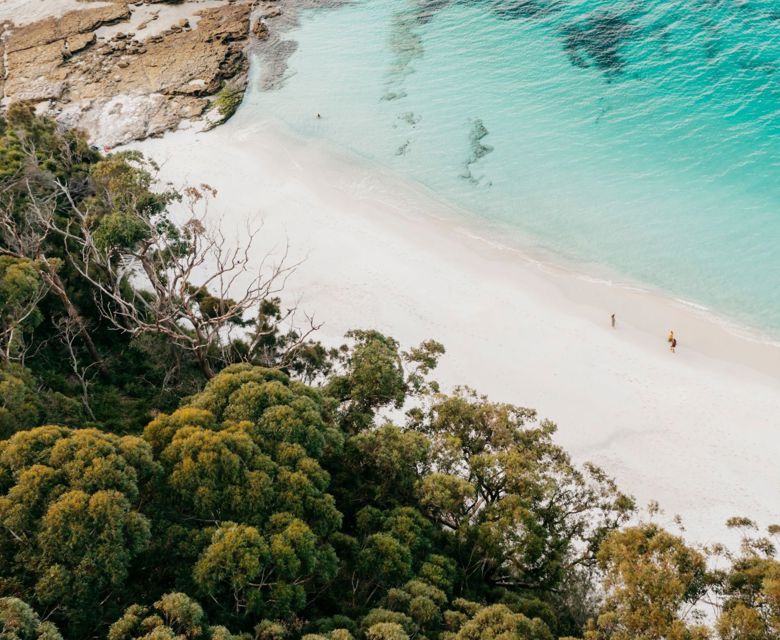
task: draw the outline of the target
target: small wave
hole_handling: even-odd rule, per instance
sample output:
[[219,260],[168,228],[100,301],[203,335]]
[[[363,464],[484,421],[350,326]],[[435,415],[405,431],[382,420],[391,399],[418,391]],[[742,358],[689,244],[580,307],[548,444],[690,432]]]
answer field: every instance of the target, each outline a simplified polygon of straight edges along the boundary
[[704,312],[709,312],[712,310],[708,306],[688,300],[679,298],[674,298],[675,301],[685,306]]

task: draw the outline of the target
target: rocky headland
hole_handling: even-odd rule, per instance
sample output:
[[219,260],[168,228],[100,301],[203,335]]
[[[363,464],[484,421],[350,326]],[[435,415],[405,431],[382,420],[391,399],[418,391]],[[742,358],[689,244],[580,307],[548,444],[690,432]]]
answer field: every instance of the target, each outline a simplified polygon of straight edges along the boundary
[[[33,103],[38,111],[54,116],[65,125],[83,128],[95,144],[108,147],[160,134],[185,122],[204,128],[216,125],[231,115],[240,102],[247,84],[249,44],[269,39],[268,21],[283,13],[276,2],[251,0],[193,0],[181,2],[75,2],[71,0],[33,0],[16,7],[13,0],[0,0],[2,67],[0,82],[4,107],[18,100]],[[41,9],[32,5],[45,1],[48,15],[40,18]]]

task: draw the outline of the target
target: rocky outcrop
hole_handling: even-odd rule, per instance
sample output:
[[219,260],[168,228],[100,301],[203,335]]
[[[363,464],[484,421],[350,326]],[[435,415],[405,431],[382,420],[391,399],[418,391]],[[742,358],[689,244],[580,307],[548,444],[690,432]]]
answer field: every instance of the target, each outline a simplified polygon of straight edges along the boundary
[[106,6],[90,7],[86,4],[84,9],[69,12],[59,18],[52,17],[26,25],[12,31],[6,41],[7,51],[10,53],[62,41],[69,36],[91,32],[100,26],[124,20],[130,17],[130,11],[126,2],[116,2]]
[[14,100],[44,101],[60,99],[65,89],[65,74],[60,68],[63,62],[74,53],[84,49],[95,38],[94,31],[104,24],[115,22],[131,17],[126,3],[115,3],[108,6],[92,8],[71,12],[59,18],[49,18],[15,29],[9,24],[3,44],[5,64],[3,95]]
[[[145,23],[137,22],[137,33],[130,32],[134,7],[120,1],[107,6],[89,7],[18,28],[6,28],[2,42],[6,64],[2,88],[5,104],[15,100],[29,100],[67,124],[84,128],[96,143],[110,146],[160,133],[176,126],[183,120],[201,117],[211,104],[213,96],[226,84],[234,91],[246,87],[247,60],[245,50],[252,31],[260,38],[267,37],[267,27],[251,23],[252,0],[229,0],[220,3],[212,1],[207,3],[187,2],[176,6],[177,11],[193,10],[191,16],[179,18],[162,31],[145,30]],[[115,24],[108,36],[102,34],[101,26]],[[146,24],[158,17],[158,13],[152,13]],[[118,31],[127,22],[128,32]]]

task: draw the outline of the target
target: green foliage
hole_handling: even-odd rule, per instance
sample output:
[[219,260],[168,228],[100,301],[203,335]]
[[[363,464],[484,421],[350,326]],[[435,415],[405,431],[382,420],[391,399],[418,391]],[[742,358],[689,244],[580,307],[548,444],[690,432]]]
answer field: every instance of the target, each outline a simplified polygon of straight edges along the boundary
[[[150,424],[145,433],[146,438],[159,454],[167,474],[171,498],[177,510],[195,518],[212,522],[228,520],[258,524],[268,522],[274,513],[285,512],[307,521],[319,534],[326,535],[338,527],[341,519],[332,499],[326,492],[330,477],[317,460],[326,453],[335,454],[342,446],[341,436],[330,420],[326,402],[315,390],[290,380],[281,372],[235,364],[209,382],[203,393],[193,397],[188,405],[170,416],[161,416]],[[174,430],[171,425],[182,425]]]
[[60,131],[53,120],[36,116],[31,106],[23,103],[16,103],[8,106],[4,119],[0,119],[0,180],[9,181],[22,177],[29,157],[25,151],[33,149],[35,161],[45,170],[58,177],[65,177],[70,169],[92,161],[97,155],[89,149],[85,138],[77,131]]
[[366,631],[365,635],[367,640],[408,640],[409,637],[400,624],[389,622],[382,622],[371,625]]
[[288,628],[279,622],[265,619],[255,626],[255,640],[284,640],[289,634]]
[[359,485],[349,484],[349,501],[359,507],[371,505],[386,507],[416,503],[418,481],[428,466],[430,443],[424,435],[411,431],[405,431],[391,424],[386,424],[374,429],[361,432],[347,439],[344,454],[339,463],[339,472],[351,476],[359,475],[363,480]]
[[[376,331],[355,330],[346,334],[353,342],[351,348],[343,348],[340,359],[342,373],[331,377],[327,386],[327,393],[341,401],[341,421],[349,432],[358,432],[369,426],[379,410],[385,408],[401,408],[409,396],[436,388],[428,385],[426,376],[435,366],[444,349],[440,344],[434,341],[428,341],[407,353],[401,353],[397,341]],[[412,367],[410,371],[405,370],[405,365]]]
[[780,564],[775,557],[777,547],[772,541],[780,531],[780,527],[772,525],[767,529],[768,537],[756,537],[757,525],[748,518],[729,518],[726,526],[743,531],[742,542],[739,555],[735,555],[722,548],[717,549],[720,555],[725,555],[730,562],[728,570],[716,572],[717,591],[722,599],[720,603],[722,611],[715,627],[720,640],[767,640],[780,636]]
[[0,368],[0,438],[7,438],[17,431],[36,426],[44,416],[44,408],[39,393],[34,385],[34,380],[30,372],[17,365],[10,365]]
[[0,637],[4,640],[63,640],[55,625],[49,622],[42,622],[32,608],[23,601],[13,597],[2,597],[0,601]]
[[100,158],[90,168],[92,194],[85,199],[84,205],[90,212],[87,222],[96,244],[102,251],[118,253],[123,250],[136,250],[150,238],[152,230],[147,222],[154,219],[157,230],[171,234],[173,239],[181,239],[180,231],[171,223],[166,214],[166,208],[170,203],[181,199],[181,195],[170,190],[159,193],[152,191],[153,179],[150,170],[157,168],[154,164],[146,162],[140,152],[124,151]]
[[503,605],[494,605],[481,609],[469,620],[462,626],[454,636],[455,640],[491,640],[497,637],[507,640],[552,640],[552,636],[546,626],[536,618],[532,620],[521,614],[512,612],[509,608]]
[[417,628],[412,619],[400,612],[396,612],[381,608],[374,608],[367,613],[361,620],[361,628],[365,635],[370,629],[380,625],[394,625],[390,629],[394,629],[399,628],[408,635],[415,635]]
[[780,637],[780,563],[772,558],[749,557],[738,560],[725,580],[725,590],[726,596],[723,612],[718,620],[717,629],[719,637],[723,640],[767,640]]
[[536,422],[534,411],[511,405],[492,403],[468,390],[460,390],[453,396],[439,396],[427,411],[414,414],[409,426],[431,438],[432,464],[438,471],[426,475],[419,484],[421,503],[430,516],[470,550],[465,573],[472,574],[478,566],[481,579],[496,586],[510,587],[524,585],[545,590],[558,588],[572,565],[594,561],[594,555],[603,537],[624,522],[634,505],[597,467],[587,466],[583,471],[574,466],[566,453],[552,441],[555,426],[548,422]]
[[51,425],[17,433],[0,444],[0,564],[4,567],[2,582],[6,588],[24,592],[29,600],[42,607],[53,607],[55,619],[69,622],[71,630],[90,628],[94,622],[112,613],[108,595],[126,587],[131,563],[146,547],[150,538],[150,522],[134,506],[160,471],[149,448],[140,438],[116,436],[89,429],[77,431]]
[[[82,275],[88,270],[100,285],[113,286],[103,267],[86,268],[78,240],[90,236],[109,263],[136,249],[144,237],[142,220],[164,216],[167,205],[179,196],[173,192],[153,193],[150,166],[135,152],[118,153],[105,158],[91,149],[82,133],[59,129],[53,121],[36,115],[28,105],[11,105],[0,122],[0,311],[0,359],[22,363],[34,379],[34,386],[45,399],[41,404],[44,413],[32,425],[58,421],[83,424],[87,421],[121,433],[139,429],[147,422],[153,410],[173,408],[181,394],[194,392],[192,355],[171,352],[171,344],[133,338],[130,333],[117,330],[103,318],[100,289]],[[155,361],[160,352],[167,358]]]
[[247,636],[231,634],[226,628],[208,625],[205,613],[198,603],[182,593],[169,593],[164,595],[151,607],[136,605],[129,607],[121,618],[111,625],[107,636],[108,640],[244,640]]
[[101,218],[95,230],[94,236],[98,246],[105,250],[115,246],[133,246],[147,238],[147,227],[134,215],[119,213],[109,213]]
[[693,640],[708,638],[708,633],[704,627],[695,623],[691,624],[680,616],[683,606],[695,604],[708,588],[708,578],[705,558],[695,550],[685,545],[683,540],[653,525],[643,525],[612,533],[605,541],[598,554],[599,562],[605,573],[606,600],[600,614],[586,633],[586,640],[632,640],[636,638]]
[[233,115],[240,105],[242,101],[244,92],[242,88],[226,86],[219,91],[215,100],[215,106],[222,118],[222,122],[226,121]]
[[207,533],[207,545],[193,550],[186,541],[178,551],[192,563],[192,587],[209,599],[220,603],[214,614],[228,622],[288,616],[306,606],[308,590],[335,575],[336,555],[326,538],[341,526],[341,517],[328,490],[329,475],[318,462],[326,455],[337,455],[344,442],[330,415],[330,404],[317,390],[291,380],[283,372],[237,364],[217,375],[187,405],[170,415],[160,415],[147,426],[144,436],[163,464],[167,488],[158,506],[169,522],[166,541],[174,531],[188,530],[200,540]]
[[37,305],[45,291],[45,284],[41,275],[42,266],[38,262],[23,258],[17,258],[6,255],[0,255],[0,345],[3,359],[7,361],[17,358],[25,352],[25,337],[35,329],[43,320],[43,316]]
[[226,604],[232,604],[234,614],[243,616],[262,615],[284,617],[305,607],[307,594],[302,582],[314,576],[325,579],[333,575],[335,560],[331,550],[320,546],[317,537],[303,521],[280,514],[273,517],[268,533],[264,536],[254,527],[231,524],[224,525],[215,532],[210,545],[202,553],[194,567],[195,584],[206,594]]
[[[155,164],[133,150],[104,156],[90,149],[84,134],[59,129],[53,121],[35,115],[32,108],[14,105],[0,121],[0,307],[0,366],[18,362],[30,371],[41,394],[48,396],[43,417],[36,423],[66,421],[124,433],[140,431],[155,413],[174,410],[182,398],[195,392],[218,371],[233,362],[247,361],[304,373],[312,379],[331,367],[332,354],[296,329],[282,331],[280,326],[291,315],[271,293],[278,289],[271,281],[287,272],[283,266],[269,281],[257,280],[243,292],[225,291],[224,282],[240,282],[239,271],[253,272],[254,266],[232,255],[202,218],[206,200],[217,193],[206,184],[179,190],[158,187]],[[192,215],[180,225],[170,207],[181,202]],[[201,264],[222,272],[219,277],[202,272]]]
[[411,554],[407,547],[390,535],[378,532],[367,537],[364,548],[360,552],[357,559],[357,569],[366,576],[370,576],[375,581],[385,586],[398,584],[408,578],[411,572]]

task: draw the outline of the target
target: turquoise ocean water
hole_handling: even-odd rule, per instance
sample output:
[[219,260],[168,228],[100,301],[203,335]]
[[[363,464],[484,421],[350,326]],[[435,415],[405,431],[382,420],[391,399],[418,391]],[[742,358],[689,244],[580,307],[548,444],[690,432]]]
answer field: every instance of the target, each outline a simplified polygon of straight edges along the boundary
[[714,313],[780,337],[780,1],[768,0],[359,0],[341,8],[303,13],[300,26],[286,36],[299,42],[281,87],[272,91],[252,90],[243,109],[282,117],[299,135],[324,138],[423,183],[446,200],[474,212],[487,225],[514,229],[537,245],[576,263],[605,266],[609,271],[711,309]]

